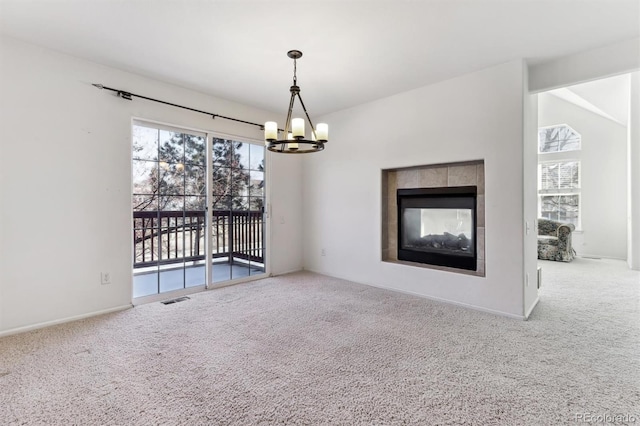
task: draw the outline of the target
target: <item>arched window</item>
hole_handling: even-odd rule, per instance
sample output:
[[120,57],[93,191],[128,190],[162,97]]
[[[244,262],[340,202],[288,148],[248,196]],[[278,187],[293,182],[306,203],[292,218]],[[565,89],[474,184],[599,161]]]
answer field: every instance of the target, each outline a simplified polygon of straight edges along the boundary
[[548,127],[539,128],[539,153],[548,153],[581,150],[581,136],[576,131],[566,124]]

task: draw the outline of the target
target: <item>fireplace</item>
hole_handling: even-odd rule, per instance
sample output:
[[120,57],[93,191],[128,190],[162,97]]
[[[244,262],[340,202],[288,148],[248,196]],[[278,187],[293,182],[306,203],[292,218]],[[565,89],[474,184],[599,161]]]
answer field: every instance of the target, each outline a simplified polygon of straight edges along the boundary
[[397,189],[398,223],[398,260],[408,261],[475,271],[477,266],[476,207],[477,203],[477,186],[461,186],[455,187],[405,189]]

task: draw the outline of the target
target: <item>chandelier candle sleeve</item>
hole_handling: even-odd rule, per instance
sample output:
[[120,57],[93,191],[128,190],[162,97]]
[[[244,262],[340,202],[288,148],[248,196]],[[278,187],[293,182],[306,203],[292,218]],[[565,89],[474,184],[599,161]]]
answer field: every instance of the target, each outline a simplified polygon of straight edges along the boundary
[[316,134],[317,140],[322,141],[328,141],[328,124],[324,123],[318,123],[316,127]]
[[292,142],[289,142],[288,145],[288,149],[292,150],[296,150],[300,148],[299,147],[297,142],[293,142],[295,140],[294,138],[294,134],[290,132],[289,132],[287,136],[287,140]]
[[269,121],[267,122],[266,122],[264,127],[265,129],[265,139],[268,140],[277,140],[278,136],[277,122]]
[[296,137],[300,137],[304,138],[305,134],[304,123],[304,119],[300,118],[295,118],[293,119],[292,120],[292,130],[294,138]]

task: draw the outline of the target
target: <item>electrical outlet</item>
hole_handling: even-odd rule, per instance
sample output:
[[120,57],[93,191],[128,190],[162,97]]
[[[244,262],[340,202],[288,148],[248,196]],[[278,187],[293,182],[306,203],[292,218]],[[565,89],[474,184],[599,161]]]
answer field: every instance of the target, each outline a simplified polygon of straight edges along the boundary
[[111,277],[109,272],[101,272],[101,283],[102,285],[106,285],[111,284]]
[[322,248],[321,251],[321,256],[326,256],[326,252],[324,248]]

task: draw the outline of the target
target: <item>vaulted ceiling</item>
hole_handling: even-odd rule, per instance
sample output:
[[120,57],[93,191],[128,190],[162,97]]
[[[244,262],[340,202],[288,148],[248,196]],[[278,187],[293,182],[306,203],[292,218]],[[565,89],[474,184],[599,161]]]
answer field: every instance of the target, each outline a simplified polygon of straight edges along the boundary
[[[336,1],[322,0],[286,2],[282,1],[58,0],[0,0],[0,33],[103,64],[155,78],[223,98],[274,111],[285,110],[293,65],[285,53],[291,49],[303,50],[304,56],[298,62],[298,78],[305,101],[312,115],[324,114],[519,58],[537,63],[640,36],[640,2],[636,0],[506,0]],[[135,92],[135,87],[122,88]]]
[[629,116],[630,82],[628,75],[620,75],[612,77],[588,82],[550,91],[549,93],[592,112],[610,119],[624,126],[627,126]]

